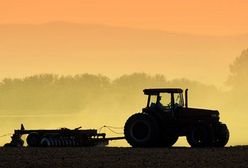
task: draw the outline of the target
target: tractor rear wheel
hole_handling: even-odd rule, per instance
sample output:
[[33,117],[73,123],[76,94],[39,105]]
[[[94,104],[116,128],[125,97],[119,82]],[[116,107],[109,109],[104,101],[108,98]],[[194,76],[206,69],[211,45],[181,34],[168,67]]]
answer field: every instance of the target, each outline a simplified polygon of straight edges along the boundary
[[212,139],[213,137],[212,135],[210,126],[206,124],[202,123],[196,123],[198,124],[194,124],[193,126],[186,137],[188,142],[191,147],[207,147],[211,146]]
[[147,114],[141,113],[137,113],[129,117],[129,118],[125,124],[124,130],[124,134],[127,141],[131,146],[136,147],[155,147],[157,143],[158,139],[159,131],[158,126],[154,118],[151,116]]
[[14,145],[10,143],[6,143],[5,145],[4,143],[4,147],[17,147],[15,146]]
[[178,136],[173,135],[169,135],[171,136],[162,137],[159,144],[159,147],[171,147],[177,142],[178,138]]

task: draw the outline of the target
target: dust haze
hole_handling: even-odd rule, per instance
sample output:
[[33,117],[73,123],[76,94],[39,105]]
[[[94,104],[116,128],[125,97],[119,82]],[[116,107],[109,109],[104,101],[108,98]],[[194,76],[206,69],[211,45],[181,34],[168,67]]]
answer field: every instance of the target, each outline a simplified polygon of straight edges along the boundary
[[[0,24],[0,77],[1,81],[0,88],[0,145],[10,140],[10,134],[23,123],[27,129],[52,128],[68,127],[73,128],[80,126],[84,128],[99,128],[105,125],[123,127],[126,120],[131,114],[138,112],[146,105],[146,98],[142,92],[144,88],[159,87],[176,87],[189,88],[189,106],[216,109],[221,112],[221,120],[227,124],[231,133],[229,145],[245,144],[248,142],[247,125],[246,99],[248,78],[248,56],[246,48],[248,41],[248,34],[225,36],[193,35],[182,33],[175,33],[156,30],[139,29],[92,24],[80,24],[64,22],[54,22],[43,24]],[[123,142],[113,142],[113,145],[127,146],[124,140]],[[103,129],[110,136],[119,136],[119,135]],[[176,145],[187,145],[183,138]],[[121,134],[123,130],[119,129],[114,131]]]
[[[224,85],[230,89],[222,90],[213,85],[207,85],[200,81],[195,81],[180,78],[172,80],[168,80],[165,74],[150,75],[145,73],[136,73],[128,74],[112,79],[104,75],[83,74],[73,75],[40,74],[21,78],[6,78],[1,81],[0,88],[0,129],[1,135],[10,133],[19,127],[22,122],[28,128],[38,129],[41,128],[58,128],[63,127],[74,128],[80,126],[84,128],[99,128],[104,125],[123,127],[126,120],[131,114],[138,112],[146,105],[146,96],[144,96],[142,91],[144,88],[159,87],[176,87],[189,88],[189,106],[216,109],[220,111],[221,117],[221,121],[227,123],[231,134],[230,140],[228,145],[234,145],[247,144],[248,138],[247,130],[248,128],[247,121],[248,117],[246,107],[248,103],[246,96],[248,92],[247,86],[248,82],[248,49],[245,49],[233,62],[230,66],[230,71]],[[127,146],[127,142],[113,142],[112,145],[123,146]],[[3,136],[0,140],[1,145],[9,140],[9,136]],[[110,136],[121,136],[107,130],[103,130]],[[176,145],[187,145],[186,141],[180,140]],[[118,133],[122,133],[123,129],[115,130]]]

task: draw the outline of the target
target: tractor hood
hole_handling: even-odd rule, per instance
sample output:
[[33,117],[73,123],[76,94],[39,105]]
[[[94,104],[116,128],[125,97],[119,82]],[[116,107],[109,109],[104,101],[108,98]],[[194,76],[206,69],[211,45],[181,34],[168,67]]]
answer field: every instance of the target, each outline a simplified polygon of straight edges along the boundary
[[216,110],[203,109],[197,108],[185,108],[180,112],[179,113],[179,117],[187,118],[204,119],[215,119],[219,120],[219,112]]

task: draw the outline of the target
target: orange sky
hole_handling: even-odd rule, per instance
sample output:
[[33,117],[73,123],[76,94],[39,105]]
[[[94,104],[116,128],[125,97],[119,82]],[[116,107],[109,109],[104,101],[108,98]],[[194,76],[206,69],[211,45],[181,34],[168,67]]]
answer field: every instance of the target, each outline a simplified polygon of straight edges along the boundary
[[159,29],[167,31],[184,32],[193,34],[222,35],[237,34],[248,33],[248,0],[208,0],[204,1],[194,0],[155,0],[151,1],[145,0],[127,0],[123,1],[119,0],[17,0],[5,1],[1,0],[0,5],[0,23],[41,23],[53,21],[65,21],[85,23],[107,24],[114,26],[121,26],[137,28],[145,28]]
[[[222,85],[229,73],[229,66],[235,57],[239,56],[240,52],[247,47],[248,23],[248,0],[210,0],[206,1],[194,0],[122,0],[36,0],[0,0],[0,78],[20,76],[41,73],[75,74],[80,73],[101,73],[113,77],[132,72],[145,72],[153,74],[159,73],[164,74],[170,78],[176,78],[183,77],[196,80],[203,80],[208,83]],[[191,36],[186,34],[197,34],[197,36]],[[210,35],[219,35],[219,37],[209,36]],[[26,25],[14,25],[16,24],[28,24]],[[152,68],[146,68],[152,64]],[[232,37],[228,35],[237,35]]]

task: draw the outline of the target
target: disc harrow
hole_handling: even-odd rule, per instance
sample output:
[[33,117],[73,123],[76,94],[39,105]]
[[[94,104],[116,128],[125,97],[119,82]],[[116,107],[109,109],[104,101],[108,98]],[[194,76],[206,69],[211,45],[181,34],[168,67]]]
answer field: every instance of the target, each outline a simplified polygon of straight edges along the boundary
[[14,134],[11,137],[11,142],[4,145],[6,147],[21,147],[25,144],[23,138],[22,140],[23,135],[27,135],[26,142],[28,147],[76,147],[97,146],[105,146],[109,144],[109,141],[116,140],[120,140],[125,138],[123,137],[112,137],[106,138],[106,134],[104,133],[98,133],[96,129],[89,129],[81,130],[81,127],[80,127],[73,129],[63,128],[59,129],[45,130],[42,129],[38,130],[26,130],[22,123],[21,128],[22,129],[14,130]]

